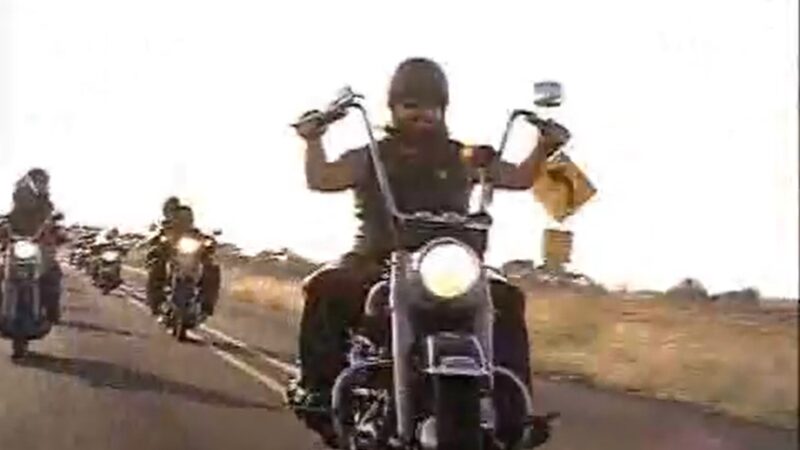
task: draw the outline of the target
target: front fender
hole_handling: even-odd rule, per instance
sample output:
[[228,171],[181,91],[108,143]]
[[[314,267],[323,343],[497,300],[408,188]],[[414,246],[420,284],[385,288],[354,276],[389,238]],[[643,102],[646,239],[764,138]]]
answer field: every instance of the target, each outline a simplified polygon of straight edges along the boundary
[[426,360],[425,373],[435,376],[489,377],[491,373],[490,365],[477,337],[471,334],[437,333],[426,338],[425,352]]

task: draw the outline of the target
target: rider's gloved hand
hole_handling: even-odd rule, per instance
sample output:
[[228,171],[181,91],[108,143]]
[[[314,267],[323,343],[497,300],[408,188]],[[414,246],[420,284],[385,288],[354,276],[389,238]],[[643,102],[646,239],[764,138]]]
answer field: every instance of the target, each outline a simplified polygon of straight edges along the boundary
[[538,123],[539,134],[538,145],[543,147],[548,150],[548,155],[561,147],[568,142],[571,137],[571,133],[566,127],[551,119],[547,119]]
[[297,134],[302,138],[307,141],[315,140],[321,138],[327,130],[327,125],[322,119],[311,119],[312,116],[319,116],[321,111],[315,110],[311,110],[301,115],[295,127]]

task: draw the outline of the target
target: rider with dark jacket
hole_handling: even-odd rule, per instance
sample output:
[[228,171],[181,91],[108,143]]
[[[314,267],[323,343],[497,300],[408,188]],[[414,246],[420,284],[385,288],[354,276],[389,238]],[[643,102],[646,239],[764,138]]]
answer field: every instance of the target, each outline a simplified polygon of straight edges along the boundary
[[[6,217],[4,226],[0,228],[0,248],[5,246],[7,233],[33,236],[45,226],[40,242],[42,246],[45,265],[45,272],[41,279],[41,290],[42,298],[45,304],[48,319],[55,323],[60,319],[60,304],[62,273],[61,269],[55,257],[55,248],[66,241],[66,236],[55,226],[46,224],[53,219],[54,207],[49,194],[49,174],[41,168],[32,168],[16,183],[13,195],[13,207]],[[0,281],[3,275],[0,270]]]
[[[148,278],[147,286],[148,300],[153,314],[158,314],[162,303],[165,301],[164,288],[167,282],[167,275],[166,264],[177,241],[182,235],[187,233],[201,236],[202,234],[194,225],[194,217],[192,209],[188,206],[182,205],[176,197],[170,197],[164,204],[162,211],[164,215],[160,229],[148,242],[149,248],[147,256]],[[213,249],[208,253],[204,253],[203,268],[200,283],[200,296],[203,313],[208,316],[213,315],[219,295],[221,280],[221,272],[220,268],[213,258]]]
[[[298,126],[297,132],[306,141],[305,170],[308,187],[314,191],[333,192],[353,189],[360,228],[352,251],[308,277],[303,286],[305,305],[301,322],[300,343],[301,377],[299,381],[300,407],[312,410],[326,407],[333,382],[346,363],[345,348],[346,330],[355,326],[359,321],[368,289],[379,279],[382,264],[390,254],[389,216],[384,206],[366,147],[350,150],[330,163],[326,158],[322,142],[326,127],[314,122]],[[379,153],[385,165],[393,194],[400,210],[404,212],[446,210],[467,212],[471,190],[478,179],[477,171],[466,164],[461,157],[462,144],[450,138],[444,117],[449,98],[446,77],[439,65],[425,58],[411,58],[400,64],[391,81],[387,103],[392,113],[392,126],[387,137],[379,142]],[[525,300],[521,290],[497,277],[491,283],[491,292],[497,312],[495,327],[495,363],[510,368],[530,387],[529,343],[525,320]],[[531,188],[543,169],[546,158],[566,140],[565,129],[554,123],[548,123],[531,153],[519,165],[499,160],[490,169],[490,176],[498,189],[523,190]]]
[[164,300],[164,287],[166,283],[166,264],[169,248],[169,244],[172,240],[174,217],[181,204],[177,197],[170,197],[162,204],[162,211],[163,217],[156,231],[147,242],[146,266],[148,271],[147,286],[147,294],[148,302],[154,315],[158,314],[159,309]]

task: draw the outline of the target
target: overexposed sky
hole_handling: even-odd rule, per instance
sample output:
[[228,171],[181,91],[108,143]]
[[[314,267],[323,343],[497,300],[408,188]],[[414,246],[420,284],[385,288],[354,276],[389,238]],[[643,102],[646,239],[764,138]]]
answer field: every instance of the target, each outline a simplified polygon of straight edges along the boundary
[[[609,284],[664,288],[687,276],[699,277],[712,291],[755,285],[768,295],[798,297],[798,2],[794,0],[591,0],[443,2],[413,1],[294,1],[290,2],[169,0],[0,0],[0,200],[9,203],[12,182],[32,164],[51,170],[55,198],[72,220],[139,228],[156,219],[162,199],[175,192],[193,203],[203,226],[223,228],[226,237],[251,251],[286,245],[314,258],[330,259],[349,248],[355,228],[350,195],[312,194],[304,186],[301,143],[288,125],[303,110],[324,105],[341,85],[349,84],[367,96],[373,119],[386,122],[385,91],[394,66],[407,56],[429,56],[441,62],[450,77],[452,100],[447,119],[455,137],[468,142],[497,144],[509,110],[530,105],[534,80],[557,79],[565,85],[565,103],[551,115],[570,127],[574,137],[567,150],[597,185],[599,194],[565,225],[576,233],[573,267]],[[490,261],[540,257],[541,230],[552,224],[530,192],[496,195]],[[325,139],[331,157],[367,139],[355,115],[333,128]],[[512,139],[508,158],[521,159],[534,142],[535,132],[520,125]]]

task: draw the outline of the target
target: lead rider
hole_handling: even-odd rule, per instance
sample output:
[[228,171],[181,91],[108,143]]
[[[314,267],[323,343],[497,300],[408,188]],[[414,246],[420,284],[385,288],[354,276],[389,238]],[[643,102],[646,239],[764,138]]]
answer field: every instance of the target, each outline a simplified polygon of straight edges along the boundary
[[[347,331],[359,324],[368,290],[379,279],[383,263],[391,253],[390,215],[385,208],[366,146],[350,150],[331,163],[326,159],[322,138],[328,126],[317,121],[298,124],[297,133],[306,141],[305,171],[308,188],[321,192],[354,191],[357,217],[360,223],[353,250],[309,276],[303,284],[304,303],[299,342],[301,376],[289,399],[301,410],[314,411],[328,408],[331,388],[337,376],[346,365]],[[454,211],[467,214],[472,189],[479,179],[477,171],[462,159],[463,144],[450,138],[445,119],[449,98],[448,83],[442,68],[434,61],[424,58],[410,58],[398,65],[390,84],[388,98],[392,124],[378,146],[398,208],[405,213],[420,211]],[[491,294],[496,310],[494,331],[495,363],[511,369],[530,387],[529,341],[525,321],[525,295],[516,287],[497,277],[491,281]],[[568,136],[564,128],[552,121],[541,126],[537,143],[529,155],[519,164],[495,160],[488,172],[496,188],[508,190],[529,190],[543,171],[545,159],[564,143]],[[519,424],[510,419],[498,429],[499,434],[519,432]],[[499,411],[501,416],[521,418],[521,413]],[[324,435],[330,431],[325,426],[313,425],[308,423]]]

